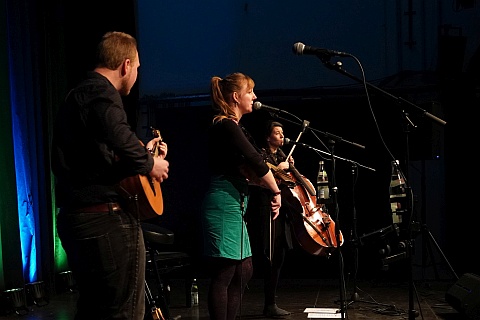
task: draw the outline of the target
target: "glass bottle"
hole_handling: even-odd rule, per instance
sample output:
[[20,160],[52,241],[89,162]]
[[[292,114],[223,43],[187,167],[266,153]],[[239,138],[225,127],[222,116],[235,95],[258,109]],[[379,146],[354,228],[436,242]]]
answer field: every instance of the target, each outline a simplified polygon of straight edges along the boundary
[[403,176],[399,167],[399,160],[395,160],[391,162],[392,167],[390,184],[389,189],[390,199],[390,203],[392,215],[392,222],[395,224],[401,224],[403,221],[403,215],[406,209],[406,187],[405,180]]
[[317,177],[317,202],[321,203],[328,199],[329,199],[329,187],[328,176],[326,170],[325,171],[324,161],[319,161],[319,169]]

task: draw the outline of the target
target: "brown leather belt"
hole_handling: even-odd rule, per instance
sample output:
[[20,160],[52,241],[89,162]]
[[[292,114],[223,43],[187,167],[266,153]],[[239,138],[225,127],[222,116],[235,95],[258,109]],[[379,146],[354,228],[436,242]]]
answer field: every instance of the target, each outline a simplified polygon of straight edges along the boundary
[[114,211],[118,211],[122,209],[118,203],[102,203],[100,204],[96,204],[91,206],[80,208],[73,210],[73,212],[85,213],[106,212],[110,212],[110,205],[113,212]]

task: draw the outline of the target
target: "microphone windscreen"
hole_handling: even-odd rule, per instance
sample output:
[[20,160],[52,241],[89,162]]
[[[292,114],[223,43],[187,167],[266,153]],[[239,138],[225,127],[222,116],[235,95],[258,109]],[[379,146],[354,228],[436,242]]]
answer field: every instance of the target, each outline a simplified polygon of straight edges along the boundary
[[254,101],[253,107],[256,111],[257,110],[261,108],[262,107],[262,103],[258,101],[256,101],[255,103]]
[[286,144],[290,144],[291,140],[289,138],[285,137],[284,139],[284,143]]
[[304,43],[298,42],[294,44],[292,50],[294,54],[298,55],[302,55],[305,47]]

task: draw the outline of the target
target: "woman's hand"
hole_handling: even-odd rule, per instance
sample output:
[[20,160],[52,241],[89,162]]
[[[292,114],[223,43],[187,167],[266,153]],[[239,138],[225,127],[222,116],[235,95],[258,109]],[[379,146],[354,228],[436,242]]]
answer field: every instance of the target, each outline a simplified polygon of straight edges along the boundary
[[289,162],[287,161],[283,161],[285,162],[280,162],[277,167],[280,169],[284,170],[288,170],[289,168]]
[[286,160],[290,163],[288,164],[294,165],[294,160],[292,156],[291,156]]
[[280,208],[281,206],[281,197],[280,193],[276,194],[275,194],[272,199],[271,204],[272,213],[274,214],[273,219],[274,220],[278,217]]

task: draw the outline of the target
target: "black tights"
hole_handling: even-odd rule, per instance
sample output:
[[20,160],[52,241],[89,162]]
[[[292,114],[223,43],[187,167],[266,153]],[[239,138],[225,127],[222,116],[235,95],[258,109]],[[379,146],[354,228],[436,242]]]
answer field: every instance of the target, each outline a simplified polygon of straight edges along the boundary
[[243,293],[248,281],[250,280],[253,274],[252,258],[250,257],[241,261],[223,258],[211,258],[208,266],[211,273],[211,278],[208,296],[208,308],[211,320],[234,320],[240,307]]

